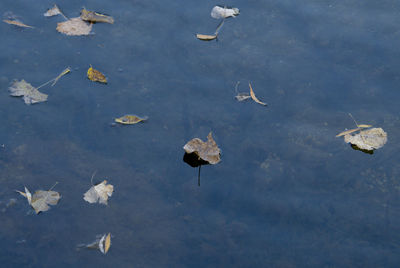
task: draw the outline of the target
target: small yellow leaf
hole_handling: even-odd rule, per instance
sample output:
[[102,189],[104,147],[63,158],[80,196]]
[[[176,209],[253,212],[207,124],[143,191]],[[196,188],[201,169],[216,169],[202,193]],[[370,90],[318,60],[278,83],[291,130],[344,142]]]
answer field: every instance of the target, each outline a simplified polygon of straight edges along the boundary
[[111,243],[111,235],[109,232],[105,239],[104,248],[104,253],[105,255],[108,251],[110,247]]
[[357,131],[358,131],[362,129],[363,128],[359,127],[358,128],[347,130],[340,133],[335,136],[337,137],[343,136]]
[[255,95],[251,85],[249,81],[250,95],[251,97],[255,102],[265,106],[267,105],[266,103],[262,102],[258,99],[257,98]]
[[87,72],[87,74],[88,78],[92,81],[103,83],[107,84],[107,80],[106,78],[102,73],[97,70],[93,69],[91,65]]
[[9,20],[6,19],[2,21],[5,22],[5,23],[21,27],[30,28],[35,28],[32,26],[30,26],[23,23],[17,20]]
[[196,37],[201,40],[205,41],[209,41],[213,40],[217,38],[217,35],[208,35],[200,34],[196,34]]

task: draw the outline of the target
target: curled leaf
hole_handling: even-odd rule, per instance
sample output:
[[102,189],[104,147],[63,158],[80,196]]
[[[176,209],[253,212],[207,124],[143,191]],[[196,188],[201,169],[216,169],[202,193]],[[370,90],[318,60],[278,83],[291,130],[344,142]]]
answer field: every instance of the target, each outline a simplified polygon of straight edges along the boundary
[[107,253],[110,247],[111,243],[111,235],[109,232],[106,236],[105,233],[100,240],[99,243],[99,248],[102,253],[105,254]]
[[344,136],[344,140],[346,143],[350,143],[354,145],[363,150],[371,151],[377,149],[381,148],[387,141],[387,133],[381,128],[371,128],[373,129],[363,130],[356,134],[355,135],[347,134]]
[[255,102],[265,106],[267,105],[266,103],[262,102],[256,97],[251,85],[249,81],[250,95],[251,97]]
[[84,195],[84,200],[90,203],[96,203],[98,202],[102,204],[107,205],[108,201],[108,197],[111,197],[113,192],[113,185],[109,184],[107,186],[107,180],[104,180],[103,182],[91,187]]
[[107,83],[107,79],[106,78],[102,73],[97,70],[93,69],[91,65],[87,72],[87,76],[89,79],[90,80],[96,82],[105,83],[105,84]]
[[211,17],[217,19],[232,17],[235,17],[239,15],[240,13],[239,9],[238,8],[226,7],[218,5],[216,6],[214,6],[211,12]]
[[33,87],[32,85],[23,80],[20,81],[16,81],[9,87],[10,95],[20,97],[18,96],[23,96],[24,101],[27,105],[46,101],[49,95],[39,92],[37,88]]
[[2,21],[8,24],[14,25],[19,27],[30,28],[34,28],[33,26],[27,25],[18,20],[10,20],[6,19]]
[[217,35],[208,35],[200,34],[196,34],[196,37],[200,40],[206,41],[210,41],[213,40],[217,38]]
[[207,137],[207,141],[205,142],[198,138],[194,138],[184,145],[183,150],[184,148],[185,152],[189,154],[194,153],[199,157],[199,159],[203,160],[211,164],[217,164],[220,160],[220,150],[215,142],[212,137],[212,133],[210,132]]
[[362,124],[357,125],[358,128],[368,128],[372,127],[372,125]]
[[77,246],[77,248],[81,248],[84,247],[90,249],[97,249],[104,254],[106,254],[108,251],[111,245],[111,233],[107,233],[109,234],[98,235],[97,234],[96,239],[94,242],[87,244],[81,244]]
[[143,121],[147,120],[148,118],[147,116],[143,117],[140,117],[135,115],[125,115],[119,118],[115,118],[115,122],[122,124],[135,124],[140,122]]
[[84,21],[79,17],[75,17],[77,18],[72,18],[64,22],[59,23],[58,22],[56,30],[60,32],[67,35],[72,36],[89,35],[90,32],[92,28],[92,24],[90,24]]
[[114,23],[114,19],[110,16],[105,15],[103,14],[97,13],[93,11],[89,11],[84,8],[81,10],[81,14],[80,16],[82,20],[96,23],[97,22],[101,22],[113,24]]

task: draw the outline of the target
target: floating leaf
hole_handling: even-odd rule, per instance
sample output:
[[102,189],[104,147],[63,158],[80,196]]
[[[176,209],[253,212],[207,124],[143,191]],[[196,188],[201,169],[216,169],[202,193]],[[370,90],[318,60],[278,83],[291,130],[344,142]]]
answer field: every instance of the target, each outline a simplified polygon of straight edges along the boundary
[[201,40],[205,41],[209,41],[213,40],[217,38],[217,35],[208,35],[200,34],[196,34],[196,37]]
[[255,102],[265,106],[267,105],[266,103],[262,102],[258,99],[257,98],[255,95],[251,85],[249,81],[250,95],[251,97]]
[[32,197],[31,205],[35,210],[37,214],[42,211],[48,211],[50,207],[47,205],[56,205],[61,197],[59,193],[54,191],[47,191],[39,190],[35,192],[35,193]]
[[190,141],[186,144],[185,144],[183,148],[187,154],[195,153],[199,158],[199,159],[203,160],[211,164],[217,164],[220,160],[220,150],[215,142],[212,137],[212,133],[210,132],[207,137],[208,140],[205,142],[198,138],[195,138]]
[[82,20],[96,23],[97,22],[103,22],[112,24],[114,23],[114,19],[110,16],[105,15],[103,14],[97,13],[93,11],[89,11],[84,8],[81,10],[81,14],[80,16]]
[[62,13],[56,4],[51,8],[49,9],[43,14],[46,17],[56,16],[57,15],[62,14]]
[[97,234],[96,239],[94,242],[87,244],[81,244],[76,247],[78,248],[85,247],[91,249],[97,249],[104,254],[106,254],[108,251],[111,245],[111,233],[107,233],[109,234],[98,235]]
[[64,22],[59,23],[58,22],[56,30],[64,34],[72,36],[89,35],[90,32],[92,28],[92,24],[90,24],[84,21],[79,17],[75,17],[77,18],[72,18]]
[[25,186],[25,192],[17,191],[19,193],[27,198],[28,202],[34,209],[36,213],[37,214],[43,211],[46,211],[50,209],[49,205],[56,205],[61,197],[59,193],[51,190],[47,191],[41,190],[37,190],[32,196],[28,189]]
[[48,96],[49,95],[39,92],[37,88],[33,87],[32,85],[23,80],[19,81],[15,81],[9,88],[10,94],[12,96],[23,96],[24,101],[27,105],[46,101]]
[[110,247],[111,243],[111,235],[109,232],[107,235],[103,235],[99,242],[99,248],[102,253],[105,254],[107,253]]
[[239,15],[240,13],[239,9],[238,8],[226,7],[218,5],[216,6],[214,6],[211,12],[211,17],[217,19],[232,17],[235,17]]
[[350,143],[354,145],[363,150],[371,151],[377,149],[381,148],[387,141],[387,133],[382,130],[384,129],[380,128],[371,128],[373,129],[363,130],[358,133],[354,135],[347,134],[344,136],[344,140],[346,143]]
[[143,121],[147,120],[148,118],[147,116],[143,117],[140,117],[135,115],[125,115],[119,118],[115,118],[115,122],[122,124],[135,124],[140,122]]
[[101,183],[91,187],[84,195],[84,200],[90,203],[96,203],[98,202],[102,204],[107,205],[108,197],[111,197],[113,192],[113,185],[109,184],[107,186],[107,180],[105,180]]
[[25,24],[18,20],[10,20],[6,19],[2,21],[5,22],[5,23],[21,27],[28,28],[33,28],[35,27],[31,26]]
[[362,129],[363,128],[359,127],[358,128],[347,130],[340,133],[335,136],[337,137],[343,136],[357,131],[358,131]]
[[369,128],[373,126],[371,125],[361,124],[356,126],[359,128]]
[[87,72],[87,77],[92,81],[103,83],[107,84],[107,80],[106,78],[102,73],[97,70],[93,69],[91,65]]

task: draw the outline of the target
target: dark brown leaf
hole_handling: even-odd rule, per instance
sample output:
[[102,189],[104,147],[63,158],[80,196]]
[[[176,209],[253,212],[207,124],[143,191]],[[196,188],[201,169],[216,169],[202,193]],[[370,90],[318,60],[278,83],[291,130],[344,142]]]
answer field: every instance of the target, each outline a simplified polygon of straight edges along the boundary
[[199,159],[203,160],[211,164],[217,164],[220,160],[220,150],[215,142],[212,137],[212,133],[210,132],[207,137],[208,140],[205,142],[198,138],[195,138],[188,142],[183,148],[187,154],[195,153],[197,156],[198,154]]

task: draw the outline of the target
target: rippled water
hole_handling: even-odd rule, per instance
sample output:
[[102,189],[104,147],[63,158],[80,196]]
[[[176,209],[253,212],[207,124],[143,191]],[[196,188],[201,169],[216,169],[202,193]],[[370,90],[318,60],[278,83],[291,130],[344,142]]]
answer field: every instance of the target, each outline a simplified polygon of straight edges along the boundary
[[[400,80],[400,7],[397,1],[235,1],[227,3],[208,1],[66,1],[57,3],[68,18],[78,16],[81,7],[112,15],[116,24],[95,24],[93,30],[94,34],[86,37],[68,37],[54,30],[63,17],[46,18],[41,15],[53,5],[52,1],[2,0],[0,10],[7,15],[11,12],[35,29],[21,29],[1,22],[0,65],[0,208],[1,267],[398,267],[400,260],[399,242],[400,238],[399,92]],[[347,113],[352,113],[358,122],[383,128],[388,134],[388,143],[372,155],[356,151],[334,135],[347,128],[354,128],[354,123]],[[197,186],[197,170],[183,162],[183,144],[195,137],[205,139],[210,130],[222,151],[221,163],[201,168],[201,187]],[[36,87],[57,75],[69,65],[73,71],[59,80],[55,87],[41,88],[49,97],[46,103],[26,106],[20,98],[9,97],[7,89],[14,79],[24,79]],[[36,216],[23,197],[13,191],[27,186],[31,191],[50,188],[58,180],[55,190],[62,195],[61,203]],[[195,33],[212,34],[219,22],[209,16],[214,4],[226,4],[241,8],[240,17],[226,20],[217,41],[203,42],[195,38]],[[90,178],[96,170],[95,184],[106,178],[116,189],[107,207],[86,203],[81,197],[91,186]],[[94,242],[97,234],[112,233],[112,246],[105,257],[98,251],[76,249],[77,244]],[[150,116],[146,123],[132,126],[111,126],[113,119],[128,113]],[[234,99],[237,80],[240,92],[247,91],[249,80],[258,98],[268,103],[267,108],[250,101],[238,102]],[[90,63],[109,78],[108,85],[93,83],[85,77]]]

